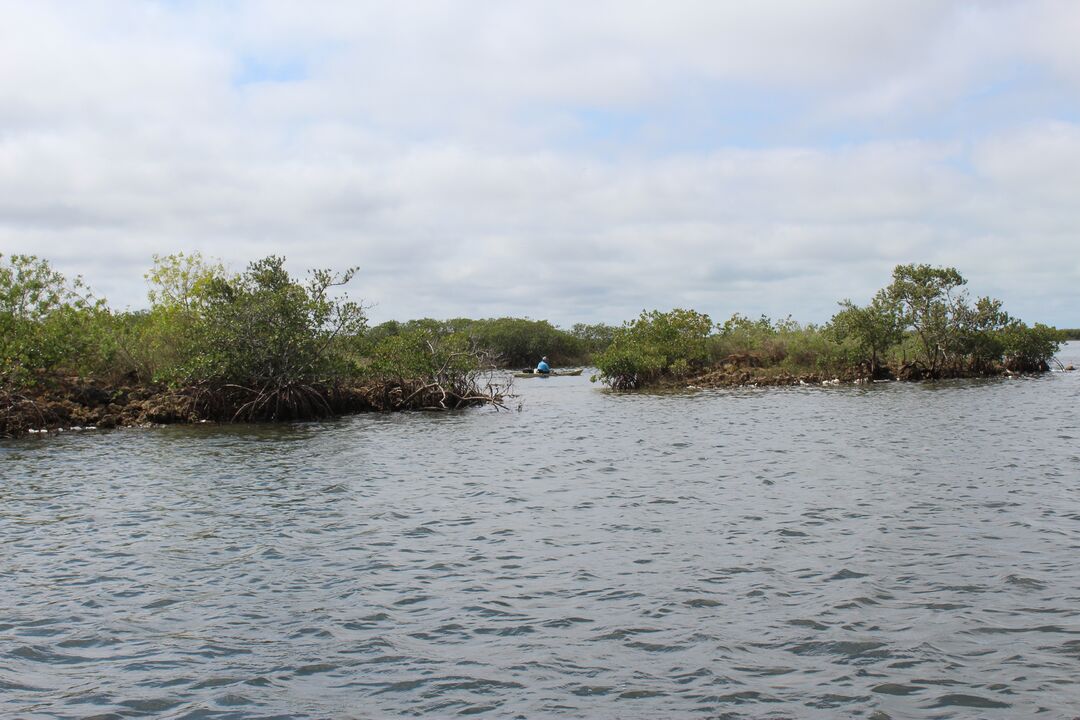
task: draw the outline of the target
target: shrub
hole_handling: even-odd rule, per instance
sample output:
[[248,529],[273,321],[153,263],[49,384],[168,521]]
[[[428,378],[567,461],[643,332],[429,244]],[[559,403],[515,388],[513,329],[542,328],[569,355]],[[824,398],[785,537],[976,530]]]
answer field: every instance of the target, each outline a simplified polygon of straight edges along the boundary
[[331,288],[347,283],[355,273],[355,268],[338,275],[326,270],[310,270],[306,284],[293,279],[284,268],[284,258],[273,256],[251,263],[244,272],[231,277],[218,265],[207,264],[198,256],[155,258],[156,268],[150,273],[152,306],[149,315],[130,329],[156,350],[150,362],[155,377],[177,387],[201,387],[213,396],[218,415],[236,407],[235,418],[264,419],[311,416],[330,413],[320,386],[331,385],[356,374],[355,342],[367,324],[361,304],[331,295]]
[[542,356],[548,356],[553,364],[565,364],[581,360],[585,355],[585,344],[581,340],[546,321],[504,317],[505,318],[476,320],[468,323],[466,331],[478,344],[496,356],[499,364],[510,367],[534,366]]
[[815,326],[812,325],[785,333],[785,356],[781,364],[788,372],[799,373],[808,371],[822,373],[840,372],[851,365],[851,355],[846,347],[835,339],[832,334]]
[[1025,372],[1044,371],[1049,369],[1049,362],[1060,347],[1062,340],[1061,333],[1052,327],[1039,323],[1030,328],[1021,322],[1015,321],[1001,331],[1000,335],[1006,367],[1014,371]]
[[489,374],[485,384],[482,368],[490,366],[491,361],[472,339],[461,333],[442,334],[419,328],[413,328],[381,340],[375,347],[364,374],[381,388],[382,397],[381,406],[387,409],[451,409],[485,402],[502,409],[504,388],[494,385]]
[[1015,322],[1003,311],[1001,301],[982,297],[972,307],[960,302],[956,310],[955,317],[957,339],[954,343],[959,357],[955,359],[967,366],[963,369],[978,372],[991,372],[1003,359],[1005,348],[1004,338],[1002,332]]
[[904,323],[899,304],[884,291],[879,291],[867,306],[861,308],[849,300],[841,301],[842,310],[833,316],[829,324],[829,331],[839,344],[849,341],[855,352],[856,364],[865,363],[871,377],[878,377],[885,353],[903,339]]
[[570,334],[580,342],[581,348],[587,357],[594,356],[607,348],[612,342],[616,328],[603,323],[590,324],[576,323],[571,327]]
[[736,312],[718,328],[718,332],[711,344],[711,355],[714,360],[723,360],[734,356],[738,357],[751,356],[760,364],[764,364],[765,357],[775,354],[775,342],[777,334],[770,319],[763,314],[755,321]]
[[431,379],[445,379],[480,370],[481,355],[473,350],[467,338],[461,334],[441,335],[415,329],[384,338],[375,347],[364,372],[366,376],[402,382],[418,378]]
[[96,348],[96,335],[102,328],[102,314],[108,314],[103,301],[94,298],[79,277],[70,282],[46,261],[30,255],[11,255],[6,262],[0,254],[0,382],[13,385],[31,385],[41,373],[59,370],[78,371],[83,369],[84,361]]
[[957,313],[964,300],[963,293],[957,290],[968,282],[956,269],[935,267],[925,264],[897,265],[893,272],[893,281],[885,291],[888,299],[899,307],[904,326],[911,328],[918,340],[919,357],[932,377],[938,376],[945,361],[953,354],[961,351],[959,339]]
[[614,332],[611,344],[595,358],[600,380],[617,389],[629,389],[652,383],[664,377],[675,378],[684,377],[704,366],[709,358],[708,338],[713,325],[709,317],[691,310],[675,309],[666,313],[657,311],[643,312],[636,321],[629,322]]

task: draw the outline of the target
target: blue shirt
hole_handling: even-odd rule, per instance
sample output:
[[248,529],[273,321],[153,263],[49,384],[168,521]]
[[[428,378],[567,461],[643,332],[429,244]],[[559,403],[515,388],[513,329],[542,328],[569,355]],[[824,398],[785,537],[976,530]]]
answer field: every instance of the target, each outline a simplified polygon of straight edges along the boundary
[[544,373],[550,372],[550,368],[547,362],[542,360],[535,369],[539,372]]

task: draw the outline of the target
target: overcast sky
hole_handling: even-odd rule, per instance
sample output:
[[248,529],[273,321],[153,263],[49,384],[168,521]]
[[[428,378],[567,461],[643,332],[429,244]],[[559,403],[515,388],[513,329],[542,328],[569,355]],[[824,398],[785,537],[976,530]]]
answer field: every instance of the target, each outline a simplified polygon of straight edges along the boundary
[[899,263],[924,262],[960,268],[972,292],[1002,298],[1011,312],[1027,320],[1080,327],[1080,1],[679,0],[318,2],[0,0],[0,253],[34,253],[86,281],[115,307],[143,307],[151,255],[198,250],[238,270],[265,254],[285,255],[291,268],[360,266],[349,294],[372,304],[371,319],[524,316],[560,323],[630,320],[643,309],[693,308],[721,320],[736,312],[827,321],[843,297],[864,303]]

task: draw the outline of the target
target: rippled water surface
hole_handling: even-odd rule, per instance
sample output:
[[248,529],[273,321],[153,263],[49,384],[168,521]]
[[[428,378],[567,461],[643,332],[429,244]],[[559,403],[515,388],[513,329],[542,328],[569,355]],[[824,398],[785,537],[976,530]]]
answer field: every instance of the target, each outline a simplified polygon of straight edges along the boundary
[[[575,377],[518,380],[520,411],[360,416],[319,425],[173,428],[39,436],[0,444],[0,717],[364,718],[389,716],[831,718],[1070,718],[1080,714],[1080,374],[1053,373],[1037,379],[723,391],[667,395],[614,395]],[[1060,355],[1080,365],[1076,343]]]

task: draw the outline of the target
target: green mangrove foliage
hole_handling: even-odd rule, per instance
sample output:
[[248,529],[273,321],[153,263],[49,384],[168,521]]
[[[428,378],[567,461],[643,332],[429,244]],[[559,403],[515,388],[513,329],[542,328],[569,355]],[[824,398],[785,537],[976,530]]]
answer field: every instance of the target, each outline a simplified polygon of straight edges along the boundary
[[833,373],[850,364],[849,350],[835,342],[829,330],[812,324],[800,325],[789,316],[774,322],[764,314],[754,321],[737,313],[716,328],[716,333],[711,339],[711,356],[715,365],[771,370],[775,373],[806,373],[810,372]]
[[841,301],[842,310],[833,317],[829,328],[833,337],[841,346],[846,345],[849,351],[847,357],[865,364],[870,377],[879,378],[886,372],[883,363],[889,350],[904,340],[904,323],[896,302],[886,291],[880,290],[868,305],[860,307],[849,300]]
[[112,349],[109,331],[111,318],[102,301],[94,298],[79,278],[70,281],[51,267],[47,261],[28,255],[0,255],[0,437],[13,435],[25,429],[31,421],[46,424],[47,418],[33,397],[67,376],[94,372],[106,360]]
[[172,256],[158,259],[152,273],[151,316],[158,316],[173,327],[175,355],[156,372],[158,377],[176,385],[214,388],[207,397],[225,405],[238,419],[271,419],[328,415],[357,403],[356,388],[363,388],[364,401],[380,409],[429,408],[446,409],[484,402],[499,405],[499,390],[491,382],[482,382],[480,368],[487,356],[444,323],[417,321],[385,328],[370,337],[363,305],[333,291],[353,279],[355,267],[337,275],[327,270],[310,270],[306,282],[301,283],[286,272],[283,258],[269,257],[251,264],[243,273],[233,276],[197,257]]
[[234,417],[248,419],[310,417],[334,413],[325,397],[325,388],[354,375],[346,344],[366,326],[366,317],[359,303],[330,295],[330,289],[347,283],[357,271],[352,268],[338,275],[327,270],[311,270],[306,283],[294,280],[285,269],[283,258],[273,256],[251,263],[245,271],[232,277],[209,270],[199,274],[188,298],[172,298],[158,292],[159,303],[151,307],[179,319],[174,328],[181,342],[175,364],[164,366],[158,373],[172,384],[197,385],[214,389],[218,401],[225,400]]
[[[861,307],[847,299],[824,327],[736,314],[719,325],[695,310],[650,311],[619,327],[577,324],[567,331],[541,320],[509,318],[392,321],[368,328],[365,309],[342,290],[357,271],[310,270],[304,280],[291,276],[281,257],[264,257],[235,274],[198,254],[157,255],[147,276],[149,308],[133,312],[113,312],[77,278],[69,280],[42,259],[25,255],[0,256],[0,435],[11,434],[30,424],[160,422],[200,419],[282,419],[315,417],[364,409],[447,408],[484,403],[501,406],[502,390],[489,371],[496,367],[531,367],[544,354],[556,365],[595,363],[599,380],[621,390],[665,382],[720,383],[790,382],[806,378],[935,378],[1046,370],[1063,338],[1054,328],[1013,319],[992,297],[970,298],[958,270],[924,265],[897,265],[890,282]],[[141,396],[141,411],[123,404]]]
[[775,322],[764,316],[754,320],[739,314],[712,328],[706,316],[684,310],[646,313],[616,332],[609,348],[596,357],[599,379],[620,390],[668,381],[714,382],[728,384],[797,382],[802,379],[845,378],[850,380],[876,378],[927,379],[1047,370],[1063,338],[1056,329],[1040,324],[1029,326],[1005,312],[1000,301],[983,296],[972,302],[964,289],[967,281],[956,269],[912,264],[895,267],[890,285],[878,291],[864,307],[847,300],[825,326],[802,325],[788,318]]
[[1002,369],[1025,372],[1049,370],[1049,361],[1060,346],[1061,336],[1055,329],[1041,324],[1031,327],[1005,313],[999,300],[983,296],[971,304],[967,292],[961,289],[968,282],[954,268],[938,268],[924,265],[898,265],[893,272],[893,282],[884,290],[895,305],[892,309],[914,346],[914,359],[905,356],[900,371],[909,376],[933,378],[993,373]]
[[710,357],[714,364],[756,368],[775,368],[793,372],[801,372],[811,368],[825,372],[844,365],[847,360],[842,351],[821,328],[812,324],[803,326],[789,317],[774,322],[765,315],[753,320],[740,314],[735,314],[716,328],[716,333],[710,337]]
[[657,311],[644,312],[635,320],[614,331],[610,345],[594,359],[599,372],[598,378],[616,389],[634,389],[667,378],[673,379],[682,378],[701,370],[709,359],[708,339],[713,325],[709,317],[691,310],[676,309],[666,313]]
[[497,357],[500,364],[507,367],[534,367],[542,356],[548,356],[554,364],[563,365],[582,361],[587,355],[583,343],[577,338],[545,321],[503,317],[505,318],[477,320],[468,324],[464,331],[481,346],[490,349]]
[[592,325],[577,324],[569,331],[563,330],[546,321],[505,317],[475,320],[459,318],[442,321],[430,319],[412,320],[407,322],[389,321],[370,328],[366,334],[368,346],[374,347],[385,338],[417,331],[421,331],[433,337],[461,336],[468,339],[493,367],[532,367],[545,354],[556,365],[584,364],[609,344],[613,328],[602,324]]
[[179,362],[163,371],[170,380],[185,382],[214,382],[240,384],[261,388],[279,388],[298,383],[327,383],[349,375],[351,369],[339,343],[362,332],[367,321],[360,303],[329,296],[330,288],[346,284],[356,272],[355,268],[338,275],[326,270],[311,270],[306,284],[293,279],[284,268],[284,259],[272,256],[250,264],[244,272],[235,276],[209,274],[199,283],[192,303],[184,305],[165,303],[153,306],[182,319],[177,333],[186,336]]
[[97,352],[106,309],[103,302],[94,298],[80,279],[69,280],[51,267],[47,261],[28,255],[11,255],[6,258],[0,253],[0,385],[8,387],[25,387],[40,381],[47,372],[75,373],[85,370]]
[[447,332],[441,333],[419,323],[393,335],[384,336],[372,349],[366,373],[380,379],[379,390],[381,406],[390,409],[413,407],[452,409],[478,403],[490,403],[502,408],[501,397],[503,389],[489,369],[492,364],[491,356],[464,333]]
[[583,361],[587,361],[605,350],[612,342],[616,328],[612,326],[602,323],[589,324],[583,323],[575,323],[568,333],[580,343],[579,347],[584,353]]
[[[365,309],[341,289],[357,271],[310,270],[303,281],[290,275],[282,258],[273,256],[251,263],[243,272],[233,273],[197,254],[156,256],[148,275],[150,308],[134,312],[112,312],[77,279],[70,282],[43,260],[29,256],[0,257],[0,436],[34,425],[188,421],[196,419],[237,420],[303,419],[366,409],[446,408],[485,403],[501,405],[501,389],[484,379],[478,368],[489,363],[486,355],[467,337],[443,339],[429,331],[419,343],[422,322],[408,328],[394,349],[368,337]],[[139,411],[127,402],[135,395],[141,400]],[[91,405],[82,408],[83,396],[92,397]]]

